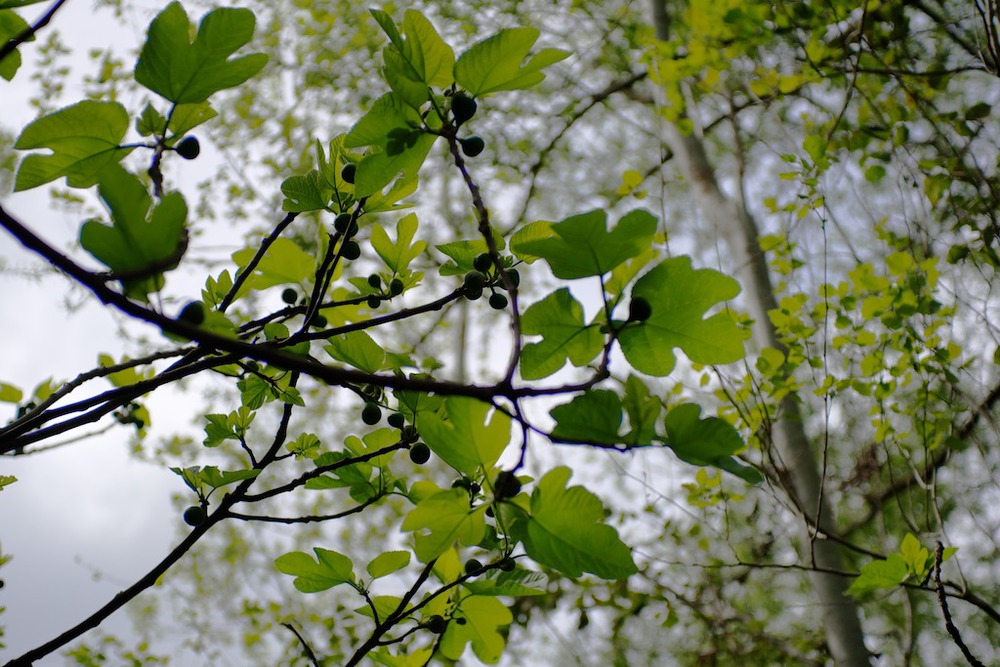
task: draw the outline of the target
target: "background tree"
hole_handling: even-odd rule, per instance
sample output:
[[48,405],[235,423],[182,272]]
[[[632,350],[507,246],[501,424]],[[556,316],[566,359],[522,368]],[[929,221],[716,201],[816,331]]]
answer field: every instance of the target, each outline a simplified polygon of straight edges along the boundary
[[[755,489],[708,469],[681,472],[664,457],[613,458],[621,477],[603,483],[640,571],[624,583],[551,576],[545,594],[515,601],[510,652],[552,641],[551,625],[587,627],[588,650],[606,652],[621,664],[656,664],[668,656],[683,662],[823,663],[833,654],[845,665],[863,661],[852,605],[836,598],[847,583],[861,605],[867,647],[889,664],[955,662],[963,636],[970,660],[991,661],[996,599],[984,586],[997,555],[990,506],[997,482],[991,414],[997,395],[990,285],[996,263],[995,126],[990,121],[997,28],[987,7],[942,3],[884,3],[879,6],[743,3],[654,7],[652,24],[631,5],[577,3],[554,15],[549,5],[482,6],[438,2],[424,8],[449,44],[472,43],[458,27],[490,22],[541,27],[544,41],[574,55],[549,69],[547,94],[476,96],[487,109],[469,126],[485,138],[492,164],[473,160],[494,227],[513,231],[538,218],[561,219],[596,205],[622,216],[640,197],[655,203],[675,254],[680,247],[740,277],[757,337],[743,371],[698,366],[643,385],[674,409],[685,400],[719,400],[721,414],[739,427],[768,481]],[[197,211],[220,220],[246,219],[254,247],[280,201],[276,186],[303,186],[287,177],[314,167],[314,138],[325,145],[337,125],[347,130],[384,90],[374,77],[384,39],[377,24],[333,3],[255,5],[260,47],[271,56],[267,68],[226,102],[213,101],[221,115],[203,128],[232,164],[212,178],[230,197],[203,196]],[[301,652],[301,641],[278,624],[306,618],[311,601],[239,585],[240,597],[205,582],[198,568],[184,568],[179,618],[208,629],[215,608],[246,619],[235,631],[276,651]],[[467,182],[455,174],[453,152],[431,153],[421,175],[420,231],[431,244],[469,237]],[[497,368],[488,357],[470,373],[437,351],[435,337],[461,330],[471,350],[496,323],[465,307],[448,308],[425,329],[394,331],[392,341],[435,373],[477,378],[480,366]],[[247,549],[246,535],[222,523],[185,559],[189,566],[233,558],[227,572],[262,571],[282,548]],[[357,545],[356,565],[378,555],[412,505],[380,503],[380,519],[364,511],[370,544]],[[564,456],[573,463],[574,480],[604,476],[603,454],[532,447],[528,463],[542,473]],[[309,643],[336,664],[370,625],[323,613],[329,636]],[[556,281],[535,263],[519,291],[542,305],[563,274],[550,262]],[[108,54],[95,99],[129,88],[130,69]],[[324,238],[299,218],[285,233],[306,254],[321,255]],[[192,465],[193,444],[176,439],[157,454],[180,469]],[[251,297],[233,304],[240,321],[258,319],[269,302]],[[617,362],[609,364],[627,404],[643,396]],[[317,533],[274,534],[285,550],[312,548]],[[322,500],[285,499],[288,516],[318,514]],[[960,548],[937,578],[935,541]],[[802,575],[807,571],[829,591],[818,609]],[[592,415],[612,396],[594,391],[579,403]],[[573,282],[572,291],[590,310],[602,296]],[[950,596],[954,624],[943,622],[935,588]],[[833,605],[846,610],[840,629],[823,623]],[[694,450],[673,449],[690,462],[709,444],[699,439]],[[511,243],[515,258],[532,259],[528,245]],[[303,406],[332,404],[317,392]],[[428,287],[435,268],[420,263]],[[193,595],[212,604],[187,605]],[[198,223],[187,224],[197,245]],[[341,533],[357,542],[357,527]],[[262,144],[268,160],[253,159]]]

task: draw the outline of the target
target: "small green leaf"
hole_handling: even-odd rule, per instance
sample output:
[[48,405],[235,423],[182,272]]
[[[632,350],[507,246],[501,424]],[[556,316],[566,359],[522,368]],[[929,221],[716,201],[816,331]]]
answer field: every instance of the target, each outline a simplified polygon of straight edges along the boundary
[[304,212],[322,210],[328,210],[334,191],[318,170],[312,170],[303,175],[293,175],[281,183],[281,191],[285,198],[282,205],[282,210],[290,212]]
[[556,277],[568,280],[603,275],[623,262],[640,254],[649,246],[656,231],[656,217],[641,208],[625,215],[611,232],[607,232],[607,213],[601,209],[573,216],[551,226],[551,237],[520,242],[519,251],[545,259]]
[[556,406],[549,413],[557,423],[550,436],[554,441],[573,443],[579,442],[615,445],[621,441],[619,431],[622,420],[622,400],[615,392],[607,390],[590,390],[573,398],[569,403]]
[[385,361],[385,351],[364,331],[355,331],[331,337],[328,345],[324,347],[330,356],[351,366],[368,373],[376,373],[382,369]]
[[558,467],[549,472],[537,484],[530,499],[530,515],[516,520],[513,527],[514,533],[523,543],[527,554],[539,563],[557,570],[570,577],[578,577],[585,571],[606,579],[623,579],[637,572],[630,550],[619,538],[614,528],[604,524],[604,509],[600,500],[581,486],[566,487],[572,471],[566,467]]
[[623,405],[628,415],[631,428],[630,432],[623,438],[625,444],[636,446],[650,444],[656,437],[656,424],[663,409],[662,403],[650,394],[648,387],[636,375],[630,375],[626,382],[625,393]]
[[302,433],[296,440],[286,444],[286,448],[298,458],[315,459],[319,454],[321,443],[320,439],[314,434],[310,433]]
[[152,201],[141,181],[135,176],[116,165],[105,170],[100,177],[98,192],[110,213],[112,225],[93,220],[86,222],[81,229],[80,242],[86,250],[116,273],[136,273],[151,272],[153,275],[122,280],[122,285],[130,296],[141,298],[162,287],[162,272],[176,266],[186,248],[187,238],[185,226],[187,207],[181,193],[171,193],[162,197],[157,205],[150,210]]
[[409,551],[389,551],[381,554],[372,560],[367,566],[367,570],[370,576],[375,579],[389,575],[405,567],[409,564],[411,555]]
[[275,560],[275,566],[280,572],[297,577],[292,584],[300,591],[306,593],[316,593],[344,583],[354,583],[353,565],[350,559],[346,556],[334,551],[317,547],[313,549],[316,556],[316,560],[304,552],[293,552],[282,555]]
[[[254,269],[254,284],[257,290],[283,284],[302,284],[315,275],[315,258],[301,249],[292,239],[278,238],[271,245],[262,259]],[[257,248],[247,248],[233,254],[232,258],[242,271],[257,253]]]
[[[0,44],[6,44],[31,27],[16,13],[6,8],[9,6],[13,6],[0,1]],[[16,49],[0,61],[0,77],[8,81],[12,80],[20,66],[22,61],[20,52]]]
[[129,118],[124,108],[116,102],[83,101],[37,119],[25,127],[15,144],[15,149],[24,150],[47,148],[53,151],[51,155],[31,154],[24,158],[19,167],[14,191],[22,191],[42,185],[65,176],[70,187],[88,188],[96,184],[102,171],[110,165],[119,162],[134,149],[119,147],[128,128]]
[[214,466],[207,466],[200,470],[199,475],[200,480],[214,489],[248,479],[254,478],[260,474],[261,469],[252,469],[233,471],[222,471]]
[[384,228],[379,223],[371,226],[371,244],[388,268],[398,275],[406,272],[411,261],[426,250],[426,241],[422,240],[414,242],[413,238],[418,228],[417,216],[412,213],[401,218],[396,225],[396,241],[392,242]]
[[572,295],[568,288],[562,288],[529,307],[522,315],[521,323],[522,333],[526,335],[540,335],[544,340],[523,345],[520,372],[523,379],[532,380],[547,377],[562,368],[568,358],[574,366],[581,367],[589,363],[602,351],[604,340],[597,325],[584,325],[582,306]]
[[454,67],[455,81],[474,97],[478,97],[500,91],[526,89],[538,84],[546,78],[541,69],[567,58],[569,53],[556,49],[543,49],[524,62],[531,48],[539,37],[539,31],[532,27],[522,27],[502,30],[496,34],[474,45],[460,56]]
[[[384,57],[386,78],[397,93],[406,95],[408,103],[417,108],[428,99],[428,87],[435,86],[443,88],[451,85],[455,57],[453,51],[441,38],[431,23],[421,14],[414,10],[407,10],[404,15],[402,36],[387,12],[371,10],[372,14],[389,37],[391,44],[383,51]],[[415,91],[411,96],[404,91]]]
[[633,289],[632,297],[645,297],[652,309],[651,317],[640,324],[629,324],[620,332],[619,339],[626,358],[636,370],[649,375],[662,376],[669,374],[676,364],[674,347],[680,347],[693,362],[705,364],[719,364],[737,361],[744,356],[744,338],[733,317],[726,313],[719,313],[703,319],[704,314],[712,305],[735,297],[741,291],[737,282],[717,271],[706,269],[692,270],[690,257],[682,256],[663,261],[639,279]]
[[856,598],[860,598],[871,592],[881,589],[893,588],[906,580],[910,573],[906,563],[899,554],[893,553],[885,560],[877,560],[863,566],[858,577],[847,590],[848,594]]
[[11,484],[16,482],[17,478],[13,476],[9,475],[0,475],[0,490]]
[[764,480],[758,471],[735,460],[732,455],[744,448],[745,444],[739,434],[731,424],[717,417],[710,417],[700,420],[701,407],[695,404],[682,404],[670,410],[665,419],[666,445],[672,449],[680,459],[697,466],[713,466],[731,473],[754,485]]
[[191,25],[187,15],[180,3],[174,1],[152,20],[135,69],[135,78],[137,82],[176,104],[205,102],[214,92],[240,85],[261,70],[269,58],[263,54],[253,54],[233,59],[228,57],[252,39],[255,23],[254,13],[247,9],[218,8],[206,14],[199,26],[194,42],[190,41]]
[[[424,411],[418,414],[416,424],[421,435],[433,452],[455,469],[469,476],[474,476],[479,468],[490,469],[497,461],[509,442],[511,421],[510,417],[486,403],[468,397],[450,396],[445,399],[445,413],[447,421],[435,412]],[[487,420],[489,411],[493,411],[492,418]]]
[[452,489],[439,492],[423,500],[407,515],[401,527],[404,532],[415,532],[415,553],[422,562],[429,562],[453,546],[456,540],[467,546],[475,545],[484,538],[486,527],[484,517],[486,505],[470,510],[468,493],[463,489]]
[[23,397],[23,391],[15,386],[5,383],[0,382],[0,402],[16,403],[20,402]]
[[547,593],[547,577],[541,573],[519,568],[508,572],[491,570],[487,576],[464,582],[464,586],[477,595],[496,596],[511,596],[515,597],[543,595]]
[[479,596],[472,596],[462,600],[456,613],[456,617],[464,618],[466,622],[462,624],[454,622],[449,623],[440,643],[441,655],[456,662],[464,653],[466,645],[470,643],[477,658],[485,664],[495,664],[499,661],[505,646],[504,636],[499,632],[499,628],[509,625],[513,620],[513,615],[506,605],[495,597]]

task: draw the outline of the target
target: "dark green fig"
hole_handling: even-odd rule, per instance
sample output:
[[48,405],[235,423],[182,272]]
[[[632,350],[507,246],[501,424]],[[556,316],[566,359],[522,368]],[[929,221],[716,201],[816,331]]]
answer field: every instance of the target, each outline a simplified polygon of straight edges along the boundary
[[522,483],[512,471],[501,471],[497,476],[494,483],[494,495],[497,500],[514,497],[520,492]]
[[367,296],[366,302],[367,308],[374,310],[380,308],[382,303],[382,299],[375,295]]
[[193,527],[201,526],[207,518],[207,514],[205,510],[202,506],[190,506],[183,512],[183,519],[185,523]]
[[520,277],[519,272],[515,269],[511,268],[505,270],[504,273],[511,285],[515,288],[519,287],[520,281]]
[[455,617],[454,620],[456,624],[462,626],[466,624],[467,623],[467,619],[463,617]]
[[642,322],[648,320],[652,313],[651,304],[644,297],[633,297],[630,303],[628,321],[633,322]]
[[334,226],[335,230],[345,235],[351,225],[353,218],[351,214],[347,213],[341,213],[334,219]]
[[245,364],[247,368],[254,372],[259,371],[259,363],[253,359],[248,359]]
[[480,271],[473,271],[466,274],[464,278],[463,285],[466,290],[482,290],[485,286],[486,282],[486,278]]
[[510,558],[506,558],[500,562],[499,567],[500,571],[509,572],[514,570],[516,566],[514,559]]
[[198,139],[193,136],[187,136],[176,145],[175,150],[181,157],[187,160],[194,160],[200,153],[200,144]]
[[460,126],[472,118],[476,113],[478,106],[475,100],[464,92],[457,92],[452,97],[452,102],[451,107],[456,127]]
[[484,274],[488,272],[493,265],[492,259],[489,253],[481,253],[474,258],[473,265],[476,270]]
[[506,296],[497,292],[491,295],[489,299],[489,305],[496,310],[503,310],[507,307],[509,302]]
[[196,301],[188,304],[182,309],[178,316],[178,319],[198,327],[205,321],[205,312],[204,305],[200,302]]
[[351,184],[355,183],[356,169],[356,165],[352,163],[347,163],[342,169],[341,173],[341,177],[346,183]]
[[399,278],[394,278],[390,283],[389,288],[389,292],[390,296],[397,296],[402,293],[404,289],[404,285],[403,281]]
[[387,423],[391,426],[398,429],[402,429],[405,424],[405,420],[402,414],[397,412],[394,412],[387,417]]
[[430,631],[435,634],[442,634],[446,628],[446,621],[441,615],[434,615],[425,620],[424,626]]
[[327,318],[321,314],[316,314],[312,321],[311,326],[318,329],[321,329],[326,327],[328,323]]
[[374,289],[381,289],[381,277],[377,274],[372,274],[368,277],[367,281],[370,287]]
[[381,419],[382,415],[380,407],[376,404],[372,402],[367,402],[363,408],[361,417],[363,422],[368,425],[373,425],[378,423]]
[[419,436],[417,429],[414,425],[410,424],[411,425],[405,425],[401,430],[401,440],[408,442],[415,442]]
[[479,572],[483,569],[483,564],[478,560],[473,558],[466,561],[464,565],[464,569],[465,573],[469,575],[473,575]]
[[341,256],[348,260],[355,260],[359,258],[361,254],[360,245],[355,241],[352,240],[344,242],[341,251]]
[[418,443],[410,447],[409,456],[412,462],[418,465],[422,465],[428,461],[430,457],[430,448],[424,443]]
[[458,140],[461,146],[463,153],[468,157],[475,157],[482,153],[485,148],[485,143],[483,139],[476,135],[474,135],[467,138]]
[[464,295],[468,300],[473,301],[477,300],[481,298],[483,294],[483,288],[478,288],[472,289],[466,288]]
[[296,291],[292,288],[287,288],[283,290],[281,297],[283,302],[290,305],[294,305],[298,299],[298,295]]

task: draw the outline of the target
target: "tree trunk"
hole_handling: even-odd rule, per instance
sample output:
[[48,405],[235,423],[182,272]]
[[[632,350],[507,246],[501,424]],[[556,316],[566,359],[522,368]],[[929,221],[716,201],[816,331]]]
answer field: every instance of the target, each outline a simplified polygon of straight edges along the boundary
[[[869,653],[864,645],[857,606],[845,593],[847,585],[845,578],[821,570],[842,571],[840,546],[830,540],[813,538],[811,523],[834,535],[835,521],[829,503],[822,501],[823,489],[816,459],[805,431],[796,396],[790,395],[781,402],[772,434],[773,444],[790,483],[789,495],[803,513],[801,554],[804,562],[818,570],[811,572],[810,578],[818,598],[831,655],[839,667],[870,666]],[[728,197],[719,189],[714,169],[708,159],[702,139],[696,136],[686,136],[673,125],[668,125],[666,139],[693,188],[703,219],[718,231],[732,251],[732,267],[741,269],[739,277],[746,292],[746,301],[754,321],[754,337],[758,345],[785,351],[767,314],[777,305],[764,254],[759,244],[757,225],[743,204]],[[669,37],[668,19],[661,0],[653,0],[653,18],[658,37],[665,40]]]

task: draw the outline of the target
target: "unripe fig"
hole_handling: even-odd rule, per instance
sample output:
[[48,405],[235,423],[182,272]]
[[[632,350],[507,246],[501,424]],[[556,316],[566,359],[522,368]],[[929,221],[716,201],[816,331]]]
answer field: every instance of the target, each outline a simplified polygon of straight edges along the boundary
[[405,420],[402,414],[397,412],[394,412],[387,417],[387,423],[391,426],[398,429],[402,429],[405,424]]
[[481,253],[474,258],[473,265],[476,270],[484,274],[488,272],[493,265],[492,259],[489,253]]
[[505,270],[504,273],[514,288],[518,287],[520,283],[520,277],[519,272],[515,269],[511,268]]
[[456,92],[452,97],[452,102],[451,107],[456,127],[460,126],[474,116],[477,110],[478,106],[473,98],[463,92]]
[[514,559],[510,558],[506,558],[500,562],[499,567],[500,571],[509,572],[514,570],[516,566]]
[[424,624],[427,629],[436,634],[442,634],[446,628],[446,623],[444,618],[439,615],[433,615],[426,620]]
[[478,560],[473,558],[466,561],[464,565],[464,570],[466,574],[471,575],[475,574],[479,572],[483,569],[483,564]]
[[344,259],[351,260],[355,260],[359,258],[361,253],[360,246],[356,241],[351,240],[344,242],[341,251],[341,255]]
[[287,288],[283,290],[281,298],[283,302],[290,305],[294,305],[298,298],[297,292],[292,288]]
[[486,283],[486,278],[480,271],[473,271],[466,274],[464,278],[463,285],[466,290],[482,290]]
[[370,287],[374,289],[381,289],[381,277],[377,274],[372,274],[368,277],[367,281]]
[[412,462],[419,465],[426,463],[430,457],[430,448],[424,443],[417,443],[410,448],[409,452],[409,456]]
[[200,153],[200,144],[198,139],[193,136],[187,136],[176,145],[175,150],[181,157],[187,160],[194,160]]
[[378,296],[372,295],[367,297],[366,302],[367,307],[373,310],[377,309],[381,307],[382,301]]
[[642,322],[648,319],[652,313],[651,305],[644,297],[633,297],[630,303],[628,321],[633,322]]
[[508,300],[506,296],[500,293],[496,292],[490,296],[489,301],[491,308],[498,310],[504,310],[508,305]]
[[312,321],[311,327],[312,326],[317,329],[321,329],[326,327],[328,323],[327,318],[321,314],[316,314]]
[[361,417],[363,422],[368,425],[373,425],[379,422],[382,416],[381,410],[378,405],[372,402],[367,402],[363,408]]
[[404,285],[403,281],[399,278],[394,278],[390,283],[389,288],[389,292],[390,296],[397,296],[402,293],[404,289]]
[[341,173],[341,177],[346,183],[351,184],[355,183],[356,169],[356,165],[352,163],[347,163],[342,169]]
[[201,526],[207,518],[207,514],[204,508],[196,505],[188,507],[183,514],[183,519],[185,523],[193,527]]
[[474,135],[467,138],[458,140],[465,155],[469,157],[475,157],[482,153],[485,147],[485,143],[483,139],[476,135]]
[[520,481],[512,471],[501,471],[497,476],[494,483],[494,494],[496,499],[499,500],[516,496],[520,491],[522,485]]
[[186,322],[195,326],[201,325],[205,319],[205,314],[204,305],[200,302],[194,301],[185,306],[178,315],[178,319]]
[[346,234],[352,222],[352,215],[349,213],[341,213],[334,219],[334,226],[335,230],[343,234]]

